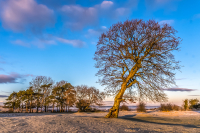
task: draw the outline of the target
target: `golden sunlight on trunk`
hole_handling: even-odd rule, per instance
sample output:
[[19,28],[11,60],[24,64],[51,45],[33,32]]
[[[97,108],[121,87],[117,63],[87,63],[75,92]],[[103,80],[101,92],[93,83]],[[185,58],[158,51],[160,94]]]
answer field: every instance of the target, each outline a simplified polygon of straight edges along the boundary
[[109,118],[118,118],[119,110],[120,102],[122,101],[122,97],[126,89],[126,83],[123,83],[119,92],[116,96],[115,98],[113,107],[109,110],[109,113],[104,117]]

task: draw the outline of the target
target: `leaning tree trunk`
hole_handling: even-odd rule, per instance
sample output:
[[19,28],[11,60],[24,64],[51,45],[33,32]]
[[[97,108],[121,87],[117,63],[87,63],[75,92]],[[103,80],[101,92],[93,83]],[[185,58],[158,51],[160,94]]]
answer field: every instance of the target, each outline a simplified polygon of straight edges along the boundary
[[123,83],[119,92],[116,96],[115,98],[113,107],[109,110],[109,113],[104,117],[109,118],[118,118],[119,110],[120,102],[122,101],[122,97],[126,89],[126,83]]

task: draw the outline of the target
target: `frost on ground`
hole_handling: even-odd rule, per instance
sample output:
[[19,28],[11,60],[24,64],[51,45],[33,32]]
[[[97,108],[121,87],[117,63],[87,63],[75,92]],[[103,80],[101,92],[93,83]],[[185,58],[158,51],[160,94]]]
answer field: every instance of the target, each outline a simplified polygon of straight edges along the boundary
[[195,133],[200,132],[200,112],[188,111],[184,111],[180,112],[176,111],[172,112],[155,112],[141,113],[137,113],[133,111],[120,111],[118,119],[114,118],[111,119],[103,118],[107,113],[106,112],[100,113],[9,113],[0,113],[0,132],[10,133],[17,132],[39,132],[37,133],[46,132],[58,132],[81,133],[114,133],[139,132],[144,133],[155,132],[159,133],[160,132],[182,132]]

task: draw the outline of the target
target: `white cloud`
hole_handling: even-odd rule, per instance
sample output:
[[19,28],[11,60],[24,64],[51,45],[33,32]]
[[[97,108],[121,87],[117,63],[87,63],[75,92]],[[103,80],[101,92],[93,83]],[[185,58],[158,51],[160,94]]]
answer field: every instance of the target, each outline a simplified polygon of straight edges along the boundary
[[28,47],[30,47],[30,44],[25,42],[21,40],[14,40],[16,41],[12,41],[12,43],[18,45]]
[[88,38],[91,37],[95,37],[95,38],[101,35],[102,33],[107,31],[108,30],[106,26],[101,26],[101,28],[95,29],[88,29],[88,33],[84,36]]
[[29,29],[40,30],[46,26],[46,25],[50,25],[54,24],[54,16],[53,18],[54,13],[53,10],[52,10],[41,4],[37,4],[34,0],[6,0],[1,3],[0,7],[2,11],[0,14],[0,19],[1,17],[3,27],[15,31],[23,31],[28,28]]
[[[65,18],[66,23],[65,24],[70,28],[74,30],[79,30],[86,26],[96,26],[100,23],[98,23],[100,17],[111,19],[118,19],[119,16],[125,16],[129,15],[130,11],[131,10],[133,5],[137,5],[137,0],[134,0],[134,2],[129,2],[130,5],[123,7],[121,4],[119,8],[116,7],[112,1],[104,1],[101,3],[91,7],[84,7],[77,5],[65,5],[60,9],[63,13],[63,15]],[[132,5],[131,7],[128,6]],[[125,8],[126,7],[128,8]]]
[[116,10],[116,14],[121,16],[127,13],[128,11],[128,9],[126,8],[117,8]]
[[101,3],[101,7],[104,8],[108,8],[113,5],[113,2],[111,1],[104,1]]
[[70,23],[69,20],[66,24],[76,30],[79,29],[83,28],[84,24],[85,25],[93,24],[97,19],[97,11],[94,7],[84,8],[80,6],[76,5],[66,5],[62,7],[61,10],[66,16],[70,18]]
[[45,37],[41,39],[42,38],[34,38],[33,40],[28,43],[24,41],[20,40],[12,41],[12,43],[18,45],[26,47],[29,46],[27,47],[35,46],[39,48],[44,48],[49,45],[57,45],[59,41],[61,43],[69,44],[75,47],[83,47],[85,44],[86,43],[80,40],[75,40],[65,39],[63,38],[50,35],[45,35]]
[[69,44],[75,47],[83,47],[85,44],[86,43],[80,40],[70,40],[58,37],[56,37],[56,40],[62,43]]
[[174,20],[163,20],[158,23],[162,25],[163,24],[167,24],[172,25],[174,22]]

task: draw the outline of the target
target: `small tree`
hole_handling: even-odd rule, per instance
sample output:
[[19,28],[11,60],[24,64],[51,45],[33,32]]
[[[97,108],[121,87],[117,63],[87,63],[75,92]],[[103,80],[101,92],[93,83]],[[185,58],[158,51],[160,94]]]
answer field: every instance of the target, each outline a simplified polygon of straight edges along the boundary
[[195,105],[198,105],[199,101],[198,99],[190,99],[189,102],[189,108],[191,109],[195,107]]
[[9,97],[6,99],[7,101],[8,102],[4,103],[4,106],[8,108],[12,108],[12,112],[14,112],[15,108],[17,108],[17,94],[18,93],[15,92],[11,93]]
[[189,105],[188,101],[189,103],[188,99],[185,99],[183,102],[183,106],[185,110],[188,110],[189,106]]

